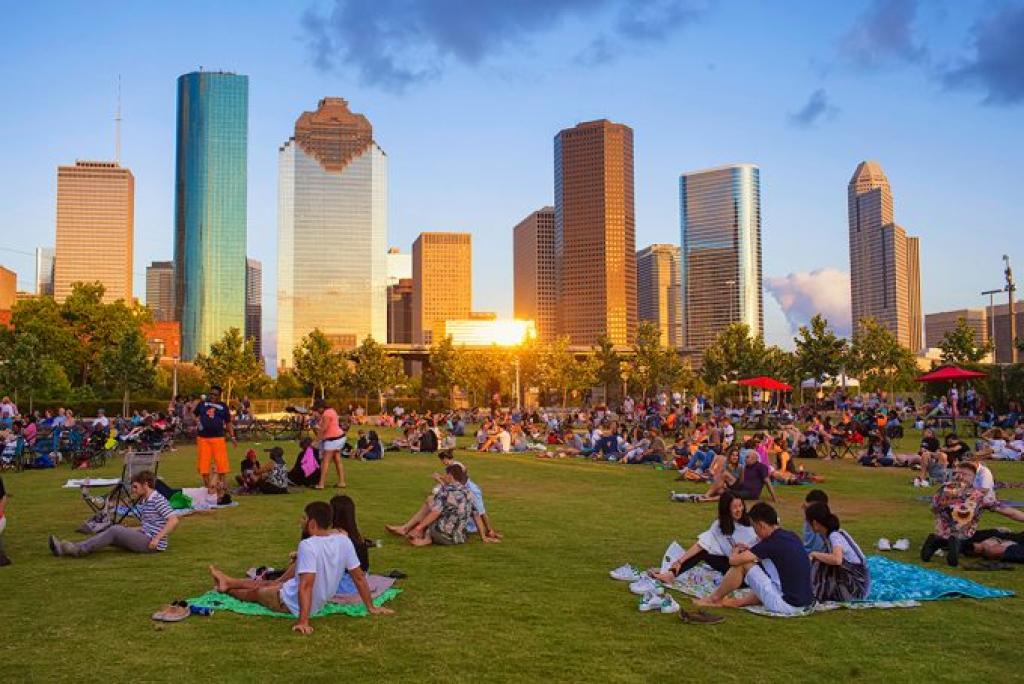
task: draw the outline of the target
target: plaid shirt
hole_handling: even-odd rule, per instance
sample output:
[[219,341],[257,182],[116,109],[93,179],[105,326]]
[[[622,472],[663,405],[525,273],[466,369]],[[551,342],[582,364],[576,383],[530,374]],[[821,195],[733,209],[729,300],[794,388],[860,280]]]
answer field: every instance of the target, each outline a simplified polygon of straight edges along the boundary
[[[152,491],[148,497],[138,503],[137,508],[142,532],[151,539],[155,537],[166,524],[172,514],[172,510],[166,498],[158,492]],[[158,544],[157,549],[163,552],[167,547],[168,541],[165,536]]]

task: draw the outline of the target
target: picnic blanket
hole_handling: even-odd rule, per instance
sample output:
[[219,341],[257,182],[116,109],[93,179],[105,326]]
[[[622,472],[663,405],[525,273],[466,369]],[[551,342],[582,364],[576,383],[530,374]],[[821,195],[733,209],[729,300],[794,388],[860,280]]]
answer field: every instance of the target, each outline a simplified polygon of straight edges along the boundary
[[[867,560],[871,575],[871,592],[865,600],[849,602],[820,602],[794,615],[781,615],[767,611],[763,606],[751,606],[746,608],[749,612],[774,617],[796,617],[840,608],[855,609],[882,608],[910,608],[919,606],[921,601],[927,601],[967,597],[981,599],[1012,596],[1013,592],[988,587],[969,580],[878,556],[869,556]],[[702,564],[680,575],[670,588],[700,598],[711,594],[721,581],[721,574]],[[733,595],[739,596],[750,590],[743,589]]]
[[[256,603],[243,601],[216,591],[210,591],[202,595],[187,600],[188,604],[219,610],[225,610],[243,615],[294,618],[290,613],[278,613]],[[332,600],[327,603],[316,613],[312,617],[323,617],[333,615],[346,615],[354,617],[362,617],[368,614],[365,606],[361,603],[337,603]],[[391,601],[403,591],[399,588],[389,587],[373,599],[373,605],[380,606]]]
[[83,479],[69,479],[61,488],[78,489],[82,487],[103,486],[111,486],[119,484],[122,480],[119,478],[87,478]]

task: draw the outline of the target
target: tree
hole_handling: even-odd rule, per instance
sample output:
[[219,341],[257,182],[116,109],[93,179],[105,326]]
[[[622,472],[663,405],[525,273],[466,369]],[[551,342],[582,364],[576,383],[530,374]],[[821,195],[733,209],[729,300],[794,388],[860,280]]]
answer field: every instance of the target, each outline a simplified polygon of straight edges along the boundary
[[366,394],[376,393],[378,398],[380,410],[384,410],[384,392],[399,384],[405,376],[399,359],[387,356],[383,347],[374,340],[372,336],[367,336],[351,355],[355,365],[353,380],[354,386]]
[[328,385],[342,385],[348,369],[343,354],[334,350],[330,341],[319,328],[314,328],[308,335],[304,336],[300,342],[293,350],[294,376],[311,390],[314,399],[319,392],[320,398],[325,398]]
[[540,364],[540,374],[542,386],[546,388],[561,391],[561,404],[564,409],[567,405],[568,393],[573,390],[583,390],[592,386],[594,382],[595,368],[592,362],[579,362],[569,348],[569,339],[566,335],[551,343],[543,352]]
[[149,358],[149,350],[144,337],[138,329],[127,329],[114,345],[104,347],[99,358],[99,376],[106,385],[122,393],[122,416],[128,415],[131,392],[150,389],[154,386],[156,358]]
[[102,303],[105,289],[101,283],[73,283],[71,293],[60,306],[61,317],[78,342],[75,362],[77,367],[73,375],[83,386],[89,384],[92,373],[100,371],[99,358],[106,348],[113,346],[130,330],[141,331],[141,326],[151,320],[151,313],[143,307],[127,304],[121,299],[109,304]]
[[453,344],[450,335],[431,347],[428,362],[428,369],[424,379],[425,387],[436,390],[441,395],[446,397],[450,405],[452,401],[452,391],[459,383],[460,372],[459,365],[461,353]]
[[231,327],[220,340],[212,344],[209,355],[197,354],[194,364],[203,371],[209,383],[223,387],[225,402],[230,402],[233,391],[237,389],[244,389],[254,386],[266,378],[260,361],[254,353],[251,339],[244,339],[238,327]]
[[661,333],[657,325],[645,320],[638,325],[635,342],[633,346],[635,356],[633,366],[633,377],[639,386],[645,400],[649,390],[653,395],[660,388],[675,388],[685,384],[692,384],[692,375],[683,364],[677,351],[661,345]]
[[733,323],[720,334],[704,353],[703,377],[708,384],[712,385],[767,373],[768,350],[761,336],[752,336],[749,327],[743,323]]
[[621,381],[622,372],[620,366],[621,359],[608,335],[602,334],[597,339],[594,348],[594,358],[595,383],[604,387],[605,402],[609,401],[610,393],[609,389],[613,387],[617,388]]
[[4,362],[0,366],[0,385],[11,388],[16,404],[20,397],[28,396],[30,412],[35,394],[42,391],[47,381],[48,367],[41,340],[35,334],[4,330],[0,345],[0,359]]
[[976,345],[976,332],[962,316],[957,321],[956,327],[945,334],[938,344],[941,354],[941,364],[950,365],[979,362],[991,349],[990,342],[980,346]]
[[838,337],[821,314],[815,314],[808,324],[799,328],[798,335],[794,338],[795,348],[795,365],[801,378],[812,378],[819,382],[826,377],[838,377],[843,371],[849,346],[846,340]]
[[906,389],[912,387],[917,368],[913,355],[909,350],[901,346],[891,332],[872,318],[867,318],[860,321],[850,349],[849,358],[849,367],[859,378],[864,389],[871,392],[887,389],[892,393],[897,389]]

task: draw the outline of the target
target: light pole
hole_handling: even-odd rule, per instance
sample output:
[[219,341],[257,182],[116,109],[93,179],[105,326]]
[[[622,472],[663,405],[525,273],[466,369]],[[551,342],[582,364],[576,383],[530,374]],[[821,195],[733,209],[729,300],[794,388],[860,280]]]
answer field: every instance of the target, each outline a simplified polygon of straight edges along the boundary
[[173,360],[173,369],[172,392],[172,400],[176,399],[178,395],[178,363],[179,359],[176,355]]
[[989,309],[987,314],[989,329],[990,342],[992,346],[992,352],[993,362],[997,361],[996,356],[997,349],[994,319],[995,319],[994,299],[994,295],[1003,291],[1002,289],[985,290],[980,294],[983,296],[987,295],[990,299]]
[[1006,290],[1008,294],[1008,306],[1010,339],[1010,357],[1011,363],[1016,364],[1018,357],[1014,298],[1015,286],[1009,256],[1004,254],[1003,259],[1005,266],[1004,272],[1006,283]]

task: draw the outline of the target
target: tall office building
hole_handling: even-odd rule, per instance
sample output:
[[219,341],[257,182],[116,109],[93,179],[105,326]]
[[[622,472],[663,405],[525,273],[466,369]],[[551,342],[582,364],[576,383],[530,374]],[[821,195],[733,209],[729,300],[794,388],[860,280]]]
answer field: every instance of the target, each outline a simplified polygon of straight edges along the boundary
[[638,320],[654,323],[661,332],[661,345],[675,349],[683,348],[682,329],[682,299],[680,259],[680,247],[669,244],[653,244],[637,252],[637,294]]
[[53,296],[54,292],[54,278],[55,252],[54,248],[48,247],[37,247],[35,251],[35,294],[39,296]]
[[[993,345],[994,359],[996,363],[1012,363],[1011,329],[1009,311],[1009,305],[1005,303],[985,307],[991,341]],[[1016,339],[1020,340],[1024,335],[1024,308],[1018,300],[1014,305],[1014,312]]]
[[745,323],[754,335],[764,336],[763,311],[760,188],[759,168],[752,164],[733,164],[710,169],[682,174],[680,178],[680,209],[681,237],[680,260],[683,313],[682,322],[685,347],[701,354],[731,323]]
[[555,208],[549,206],[533,212],[514,227],[514,318],[519,319],[534,320],[537,337],[542,341],[553,340],[557,334],[557,304],[554,244],[555,238]]
[[922,342],[922,323],[919,248],[919,238],[907,236],[905,229],[894,222],[893,198],[889,182],[880,165],[872,160],[859,163],[848,187],[849,243],[851,282],[851,313],[855,328],[865,318],[873,318],[893,333],[899,343],[915,352],[920,350]]
[[414,287],[412,278],[402,278],[395,284],[388,286],[388,319],[387,340],[388,344],[411,344],[413,340],[412,322],[413,316],[413,293]]
[[257,358],[263,359],[262,336],[262,265],[260,261],[250,258],[246,258],[246,287],[245,338],[253,340],[253,350]]
[[175,319],[181,322],[182,358],[190,361],[198,353],[208,353],[210,345],[220,339],[229,328],[245,329],[245,270],[247,227],[247,177],[248,77],[231,73],[199,71],[179,76],[177,84],[177,136],[175,190]]
[[974,331],[975,345],[980,346],[985,345],[989,338],[989,327],[985,309],[961,309],[957,310],[927,314],[924,319],[925,325],[925,348],[937,348],[939,344],[947,333],[953,332],[957,327],[961,319]]
[[17,274],[12,270],[0,266],[0,311],[8,311],[12,309],[17,299]]
[[296,121],[294,136],[279,149],[278,365],[290,367],[294,348],[313,328],[319,328],[338,348],[351,348],[370,336],[383,343],[387,334],[387,157],[374,140],[371,125],[364,115],[352,113],[345,99],[330,97],[321,99],[315,112],[303,112]]
[[412,255],[408,253],[401,253],[400,249],[396,247],[390,247],[386,256],[386,268],[387,276],[386,281],[388,286],[396,285],[400,280],[412,278]]
[[173,321],[175,313],[174,306],[174,263],[170,261],[154,261],[146,268],[146,306],[150,309],[154,321],[159,322]]
[[633,343],[637,319],[633,154],[633,130],[625,125],[599,119],[560,131],[554,140],[555,249],[558,334],[568,336],[572,344],[591,345],[602,335],[607,335],[616,346]]
[[445,320],[468,319],[472,306],[472,258],[471,235],[467,233],[441,232],[426,232],[420,234],[413,244],[413,275],[412,318],[413,343],[430,345],[439,342],[445,337],[444,324]]
[[121,299],[128,303],[132,301],[134,204],[134,178],[131,171],[114,162],[96,161],[76,161],[75,166],[58,166],[57,191],[57,221],[54,266],[53,293],[58,302],[63,302],[76,282],[99,282],[106,288],[103,300],[108,303]]

